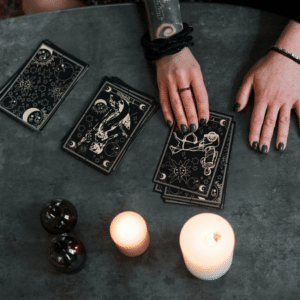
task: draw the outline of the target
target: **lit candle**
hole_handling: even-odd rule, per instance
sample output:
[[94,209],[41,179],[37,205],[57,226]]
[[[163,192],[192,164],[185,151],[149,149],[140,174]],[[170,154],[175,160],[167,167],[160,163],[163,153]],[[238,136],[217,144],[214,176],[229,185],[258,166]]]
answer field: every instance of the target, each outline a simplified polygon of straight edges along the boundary
[[140,255],[146,251],[150,243],[150,239],[146,223],[142,216],[137,213],[131,211],[127,211],[119,214],[112,220],[110,227],[110,234],[113,241],[116,245],[120,252],[127,256],[133,257]]
[[235,237],[234,232],[230,224],[222,217],[218,215],[210,213],[201,213],[189,219],[184,225],[181,231],[179,241],[184,261],[187,268],[195,277],[206,280],[214,280],[224,275],[229,269],[232,263],[235,241]]

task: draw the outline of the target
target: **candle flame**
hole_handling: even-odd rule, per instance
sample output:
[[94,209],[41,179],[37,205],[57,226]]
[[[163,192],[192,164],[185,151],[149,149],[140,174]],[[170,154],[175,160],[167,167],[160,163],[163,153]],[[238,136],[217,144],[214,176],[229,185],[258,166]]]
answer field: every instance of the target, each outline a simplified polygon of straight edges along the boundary
[[213,237],[216,242],[218,242],[218,239],[222,237],[221,236],[219,233],[214,233],[214,237]]

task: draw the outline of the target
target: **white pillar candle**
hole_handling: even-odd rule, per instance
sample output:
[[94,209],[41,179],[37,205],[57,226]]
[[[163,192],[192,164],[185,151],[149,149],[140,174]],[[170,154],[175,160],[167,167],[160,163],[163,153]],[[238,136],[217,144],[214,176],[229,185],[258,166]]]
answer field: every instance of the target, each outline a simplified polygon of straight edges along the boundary
[[126,211],[117,215],[112,221],[110,227],[110,235],[113,241],[121,253],[125,254],[124,255],[132,257],[140,255],[146,251],[150,243],[150,239],[146,223],[142,216],[135,212],[130,211]]
[[234,232],[229,222],[222,217],[218,215],[210,213],[201,213],[189,219],[184,225],[181,231],[179,241],[184,261],[187,268],[195,277],[206,280],[214,280],[224,275],[229,269],[232,263],[235,241],[235,237]]

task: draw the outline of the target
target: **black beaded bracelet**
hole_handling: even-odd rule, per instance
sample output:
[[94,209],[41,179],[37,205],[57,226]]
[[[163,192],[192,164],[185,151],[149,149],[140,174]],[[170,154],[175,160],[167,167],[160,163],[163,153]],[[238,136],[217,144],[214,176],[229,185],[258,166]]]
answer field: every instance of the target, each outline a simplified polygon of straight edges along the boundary
[[270,50],[273,50],[291,59],[299,64],[300,64],[300,58],[297,57],[297,56],[283,48],[275,45],[271,47]]
[[180,52],[184,47],[188,46],[192,46],[195,44],[190,41],[194,38],[188,35],[193,31],[193,22],[191,22],[190,25],[183,23],[183,30],[169,38],[161,38],[151,41],[149,31],[144,34],[141,39],[141,44],[145,50],[145,57],[149,60],[153,61],[158,59],[164,56],[174,54]]

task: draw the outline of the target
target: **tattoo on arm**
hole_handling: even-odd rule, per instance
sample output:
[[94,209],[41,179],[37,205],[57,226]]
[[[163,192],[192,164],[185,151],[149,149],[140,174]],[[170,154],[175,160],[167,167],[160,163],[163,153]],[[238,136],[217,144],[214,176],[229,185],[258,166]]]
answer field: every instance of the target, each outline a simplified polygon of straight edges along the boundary
[[162,38],[167,38],[179,32],[183,29],[179,0],[142,0],[145,4],[148,20],[148,24],[150,35],[151,41],[155,39]]

